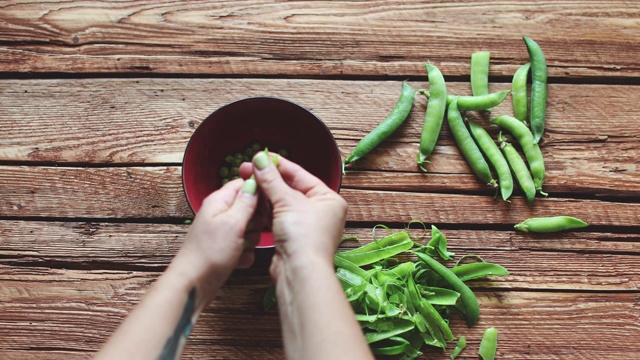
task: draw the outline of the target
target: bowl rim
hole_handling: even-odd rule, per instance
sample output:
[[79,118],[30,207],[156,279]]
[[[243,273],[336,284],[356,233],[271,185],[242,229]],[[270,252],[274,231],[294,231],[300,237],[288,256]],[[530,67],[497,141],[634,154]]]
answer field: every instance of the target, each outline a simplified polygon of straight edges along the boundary
[[[204,118],[191,134],[184,150],[181,165],[181,179],[183,191],[187,204],[193,213],[195,218],[197,214],[190,201],[185,184],[185,174],[184,165],[188,150],[190,146],[194,136],[200,127],[216,113],[224,108],[231,106],[237,103],[253,100],[268,100],[288,103],[301,109],[308,113],[320,123],[331,136],[331,139],[341,160],[343,158],[336,140],[326,123],[310,110],[303,106],[293,101],[279,97],[273,96],[252,96],[235,100],[227,103],[219,107]],[[342,186],[343,175],[341,169],[338,171],[339,177],[336,193],[339,193]],[[259,248],[272,248],[276,245],[271,246],[265,246]]]

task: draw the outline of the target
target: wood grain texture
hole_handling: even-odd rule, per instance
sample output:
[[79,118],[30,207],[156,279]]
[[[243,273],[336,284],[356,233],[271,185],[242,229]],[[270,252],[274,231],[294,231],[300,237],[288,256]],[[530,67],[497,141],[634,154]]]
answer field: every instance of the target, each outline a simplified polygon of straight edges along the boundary
[[[474,283],[485,288],[550,290],[640,291],[640,271],[636,267],[640,250],[638,235],[587,232],[554,234],[538,236],[507,231],[475,230],[457,230],[441,228],[448,239],[450,250],[460,256],[473,253],[481,256],[487,261],[498,263],[510,270],[512,276]],[[0,264],[19,266],[55,266],[63,268],[90,269],[144,269],[152,271],[162,271],[181,246],[188,226],[183,225],[157,224],[0,221]],[[358,236],[361,241],[347,240],[341,244],[340,251],[360,246],[373,240],[370,228],[348,228],[344,234]],[[256,263],[247,273],[264,274],[269,267],[273,251],[263,250],[258,252]],[[415,228],[412,232],[419,243],[426,243],[422,232]],[[383,236],[385,231],[379,231],[377,236]]]
[[[63,351],[88,352],[97,350],[126,314],[139,300],[148,286],[155,280],[157,274],[138,272],[56,270],[37,268],[13,268],[0,266],[0,319],[0,355],[5,351],[12,352],[43,348]],[[621,339],[632,339],[640,335],[638,312],[639,297],[637,293],[581,293],[476,291],[481,307],[480,323],[468,330],[462,319],[455,315],[452,321],[453,333],[467,336],[469,347],[464,354],[471,356],[477,348],[483,330],[490,325],[500,328],[500,343],[498,355],[502,358],[535,359],[591,358],[618,359],[640,351],[640,343]],[[264,312],[260,309],[263,292],[269,281],[267,275],[235,273],[221,294],[203,314],[196,325],[185,350],[186,358],[282,358],[280,333],[277,312]],[[433,351],[428,354],[430,359],[448,359],[448,353]],[[238,333],[247,335],[242,337],[232,335]],[[593,337],[592,332],[598,332],[599,336]]]
[[[0,190],[0,217],[36,217],[133,218],[189,218],[194,215],[188,206],[183,192],[179,167],[65,168],[61,167],[0,166],[0,180],[4,185]],[[633,227],[640,223],[640,203],[553,197],[537,198],[532,206],[528,206],[523,197],[515,196],[509,203],[495,198],[492,194],[472,195],[445,193],[387,191],[345,188],[339,193],[349,202],[348,221],[362,222],[405,223],[416,220],[437,224],[453,224],[513,225],[531,217],[571,214],[596,226],[610,226]]]
[[310,76],[424,76],[423,62],[432,61],[450,75],[469,75],[469,56],[476,50],[492,51],[491,75],[509,76],[529,58],[520,35],[526,34],[539,42],[545,52],[552,77],[573,78],[633,77],[640,75],[635,59],[638,54],[635,45],[640,31],[636,20],[640,13],[640,9],[634,1],[580,1],[488,2],[473,0],[456,2],[380,1],[358,2],[274,2],[270,1],[202,2],[177,3],[166,1],[134,1],[110,3],[100,1],[66,2],[54,1],[42,2],[10,1],[0,6],[0,71],[9,72],[228,74],[240,75],[251,74]]
[[[75,79],[71,80],[3,80],[0,90],[0,160],[13,161],[116,163],[181,163],[184,149],[194,129],[214,110],[237,99],[255,96],[274,96],[289,99],[309,109],[324,121],[338,140],[359,140],[387,116],[397,101],[401,86],[400,81],[369,81],[254,79]],[[564,149],[594,147],[625,146],[630,150],[640,135],[640,121],[629,108],[640,96],[640,86],[566,85],[550,84],[549,91],[544,147]],[[423,126],[426,102],[423,96],[417,96],[409,118],[388,141],[417,144]],[[465,82],[447,83],[449,93],[460,95],[470,95],[470,84]],[[501,105],[495,108],[493,114],[513,114],[510,96]],[[453,141],[445,124],[438,145],[452,145]],[[488,116],[480,117],[468,114],[492,132],[497,132],[495,126],[488,124]],[[428,88],[427,81],[410,81],[415,89]],[[491,91],[511,89],[509,84],[492,84]],[[343,152],[349,152],[355,142],[341,144]],[[616,157],[614,147],[605,156]],[[630,173],[635,169],[618,169]]]

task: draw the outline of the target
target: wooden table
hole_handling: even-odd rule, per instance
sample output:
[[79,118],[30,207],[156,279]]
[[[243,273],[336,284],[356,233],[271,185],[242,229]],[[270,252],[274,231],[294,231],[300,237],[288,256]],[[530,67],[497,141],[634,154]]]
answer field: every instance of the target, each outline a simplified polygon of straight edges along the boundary
[[[539,198],[529,207],[518,190],[509,203],[494,198],[494,192],[475,179],[444,126],[427,174],[419,173],[415,161],[427,100],[418,96],[410,117],[397,133],[345,175],[341,192],[350,205],[346,233],[360,235],[362,244],[371,241],[371,228],[380,223],[399,229],[413,219],[440,227],[457,255],[473,253],[509,268],[511,276],[472,283],[481,304],[481,321],[469,330],[458,316],[451,321],[455,335],[466,335],[469,345],[462,358],[474,359],[483,329],[495,325],[500,331],[498,358],[557,359],[627,359],[640,357],[640,242],[638,237],[640,218],[640,85],[640,3],[632,1],[494,2],[464,0],[450,3],[397,1],[343,2],[198,1],[50,2],[4,1],[0,7],[0,359],[71,359],[91,357],[136,303],[178,250],[188,227],[183,221],[192,217],[181,186],[181,159],[189,137],[205,117],[220,106],[243,97],[265,95],[284,97],[307,107],[328,124],[344,155],[393,108],[403,79],[416,88],[429,88],[423,64],[427,60],[443,70],[450,94],[470,94],[469,63],[473,51],[491,50],[491,91],[509,89],[512,74],[529,58],[520,34],[534,38],[544,50],[549,67],[547,129],[541,146],[547,166],[546,198]],[[283,356],[277,313],[261,310],[270,254],[262,251],[253,269],[235,272],[221,295],[201,317],[186,347],[185,358],[242,358],[275,359]],[[514,232],[513,225],[525,218],[560,214],[574,215],[592,223],[585,231],[539,236]],[[509,97],[493,114],[513,114]],[[448,352],[433,350],[428,358],[448,360]],[[494,135],[497,131],[484,117],[476,117]],[[342,248],[358,246],[356,241],[346,241]]]

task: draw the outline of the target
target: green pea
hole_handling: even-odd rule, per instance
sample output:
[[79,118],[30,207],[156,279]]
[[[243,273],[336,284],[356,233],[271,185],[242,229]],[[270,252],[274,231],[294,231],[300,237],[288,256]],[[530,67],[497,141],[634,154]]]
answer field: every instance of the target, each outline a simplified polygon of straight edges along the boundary
[[441,129],[445,113],[447,96],[446,85],[443,75],[435,65],[425,64],[429,80],[430,92],[430,97],[427,106],[426,113],[420,140],[420,149],[418,155],[417,163],[421,171],[427,172],[426,168],[423,166],[425,162],[428,163],[427,159],[433,151],[437,142]]
[[527,124],[528,112],[527,83],[527,81],[530,68],[530,62],[521,66],[514,74],[512,82],[512,101],[515,118]]
[[[450,94],[447,95],[447,105],[449,105],[456,97],[458,101],[458,111],[477,111],[489,109],[498,105],[504,101],[511,91],[509,89],[504,91],[496,92],[484,95],[476,96],[458,96]],[[429,98],[431,94],[427,91],[423,90],[419,90],[419,92]]]
[[238,167],[244,162],[244,158],[243,154],[240,153],[236,153],[234,156],[234,160],[232,164],[234,167]]
[[472,92],[473,96],[485,95],[489,93],[489,86],[488,82],[490,59],[490,52],[486,51],[479,51],[473,53],[471,57],[470,76]]
[[404,81],[402,87],[401,94],[394,108],[384,120],[370,132],[362,138],[348,157],[344,161],[344,165],[351,163],[361,158],[370,152],[395,132],[398,127],[406,120],[413,104],[415,93],[412,87]]
[[252,149],[255,154],[263,149],[261,144],[260,144],[256,142],[251,145],[251,149]]
[[219,175],[221,178],[225,178],[229,176],[229,168],[225,167],[221,167],[219,170]]
[[589,224],[586,222],[577,218],[569,216],[555,216],[551,217],[546,217],[530,218],[514,226],[514,229],[525,232],[538,232],[543,233],[556,232],[587,227]]
[[498,182],[503,200],[507,201],[512,194],[514,186],[510,168],[504,156],[494,141],[484,128],[473,121],[469,121],[470,131],[477,144],[493,166],[498,176]]
[[484,360],[494,360],[497,350],[498,332],[495,327],[491,327],[486,329],[484,333],[480,344],[478,353],[482,358]]
[[223,178],[221,181],[221,183],[223,186],[231,180],[228,178]]
[[253,149],[251,148],[246,148],[243,153],[245,159],[247,158],[251,159],[253,157],[254,153]]
[[449,269],[430,256],[419,252],[413,252],[418,258],[426,264],[436,273],[440,276],[456,291],[460,293],[460,297],[465,316],[469,327],[476,323],[479,317],[479,304],[472,290]]
[[530,38],[523,36],[529,54],[531,66],[531,75],[532,81],[531,92],[530,123],[535,145],[539,142],[542,137],[544,131],[547,100],[547,67],[545,57],[541,48],[535,41]]
[[447,114],[448,123],[455,141],[468,164],[476,175],[483,183],[488,184],[494,187],[497,186],[497,182],[493,178],[489,167],[482,154],[465,125],[461,115],[457,107],[457,100],[454,100],[449,106]]
[[498,141],[500,142],[500,147],[521,189],[522,189],[529,204],[531,204],[534,200],[536,192],[534,181],[531,176],[529,169],[515,148],[505,140],[501,133],[498,137]]
[[282,149],[278,151],[278,154],[283,157],[287,158],[289,155],[288,151],[284,149]]
[[234,160],[234,157],[232,155],[229,155],[225,156],[225,162],[230,165],[233,164]]
[[239,174],[239,168],[237,167],[233,167],[229,170],[229,174],[232,176],[238,176]]
[[545,174],[545,167],[542,153],[538,144],[534,142],[534,138],[531,132],[527,126],[519,120],[507,115],[501,115],[489,121],[510,132],[518,141],[523,151],[529,165],[534,182],[535,188],[543,195],[547,195],[542,190],[542,186],[544,182]]

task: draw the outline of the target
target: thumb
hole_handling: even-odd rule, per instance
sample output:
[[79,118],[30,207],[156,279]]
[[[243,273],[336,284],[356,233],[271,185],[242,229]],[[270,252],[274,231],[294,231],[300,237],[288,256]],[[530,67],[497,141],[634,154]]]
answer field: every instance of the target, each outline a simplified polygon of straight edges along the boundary
[[256,181],[253,177],[244,181],[242,186],[228,212],[235,219],[246,228],[246,227],[253,215],[257,207],[258,200],[257,191],[257,185]]
[[258,184],[265,195],[271,202],[275,206],[285,201],[287,195],[292,189],[286,184],[278,170],[271,160],[266,152],[262,151],[257,154],[253,157],[254,170],[254,174]]

